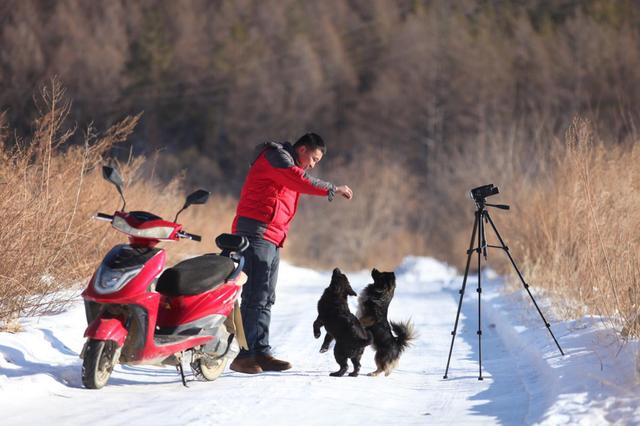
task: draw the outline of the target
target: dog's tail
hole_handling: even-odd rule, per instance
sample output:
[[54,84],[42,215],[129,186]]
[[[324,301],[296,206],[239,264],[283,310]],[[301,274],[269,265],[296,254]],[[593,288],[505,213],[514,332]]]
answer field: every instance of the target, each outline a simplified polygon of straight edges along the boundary
[[411,320],[409,320],[402,322],[390,322],[392,328],[395,335],[395,340],[397,348],[400,353],[412,344],[410,343],[418,337],[417,333]]

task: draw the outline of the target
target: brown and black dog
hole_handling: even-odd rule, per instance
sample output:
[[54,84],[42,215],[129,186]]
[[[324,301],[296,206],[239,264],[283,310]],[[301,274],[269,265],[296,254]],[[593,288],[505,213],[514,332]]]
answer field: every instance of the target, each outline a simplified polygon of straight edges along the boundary
[[383,372],[387,377],[396,366],[402,353],[416,337],[413,325],[410,320],[400,323],[388,321],[387,317],[389,305],[394,295],[396,284],[394,272],[383,272],[373,269],[372,276],[374,283],[368,285],[359,295],[357,316],[361,323],[373,336],[373,347],[376,352],[375,359],[377,370],[369,374],[375,376]]
[[372,336],[360,323],[357,317],[350,312],[347,300],[348,296],[357,296],[347,278],[339,269],[335,268],[329,285],[324,291],[318,303],[318,316],[313,325],[314,337],[318,339],[321,335],[321,327],[325,327],[326,335],[320,352],[326,352],[332,340],[335,339],[334,353],[335,361],[341,366],[339,370],[330,374],[332,376],[343,376],[348,368],[347,360],[350,359],[355,369],[348,375],[354,377],[358,375],[360,368],[360,361],[365,347],[372,343]]

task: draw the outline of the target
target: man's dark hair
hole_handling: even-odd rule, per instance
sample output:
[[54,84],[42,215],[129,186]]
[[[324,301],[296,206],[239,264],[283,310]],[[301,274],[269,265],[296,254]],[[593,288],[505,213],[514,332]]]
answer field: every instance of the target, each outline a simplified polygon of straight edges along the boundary
[[294,149],[300,146],[304,146],[311,150],[320,149],[324,156],[326,153],[326,146],[323,140],[319,135],[315,133],[310,132],[305,134],[296,141],[294,145]]

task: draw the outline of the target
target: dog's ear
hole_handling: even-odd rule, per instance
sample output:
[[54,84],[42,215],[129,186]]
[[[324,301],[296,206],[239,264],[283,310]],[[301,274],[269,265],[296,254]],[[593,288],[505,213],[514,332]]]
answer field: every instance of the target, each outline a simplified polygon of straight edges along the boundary
[[351,284],[347,284],[347,294],[351,296],[357,296],[357,294],[350,285]]
[[371,275],[375,282],[380,276],[382,274],[375,268],[374,268],[371,273]]

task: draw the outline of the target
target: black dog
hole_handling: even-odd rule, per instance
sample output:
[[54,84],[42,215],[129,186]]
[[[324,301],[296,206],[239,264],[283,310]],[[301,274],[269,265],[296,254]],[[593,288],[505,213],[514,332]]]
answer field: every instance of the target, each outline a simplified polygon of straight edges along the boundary
[[401,354],[416,337],[411,320],[401,323],[389,322],[387,316],[389,305],[394,295],[396,285],[394,272],[383,272],[373,269],[372,276],[374,283],[368,285],[361,293],[358,301],[359,303],[357,315],[361,323],[373,336],[373,347],[376,352],[375,359],[377,370],[369,374],[375,376],[383,372],[387,377],[397,365]]
[[336,361],[340,366],[339,370],[330,374],[332,376],[343,376],[348,368],[347,360],[351,359],[354,369],[348,376],[356,377],[360,369],[360,361],[365,347],[371,343],[373,337],[362,326],[355,315],[350,312],[347,301],[348,295],[357,296],[347,278],[337,267],[333,272],[330,285],[325,290],[318,303],[318,316],[313,324],[314,336],[319,339],[321,332],[320,328],[324,326],[327,332],[320,352],[325,352],[328,348],[331,341],[335,338],[334,356]]

